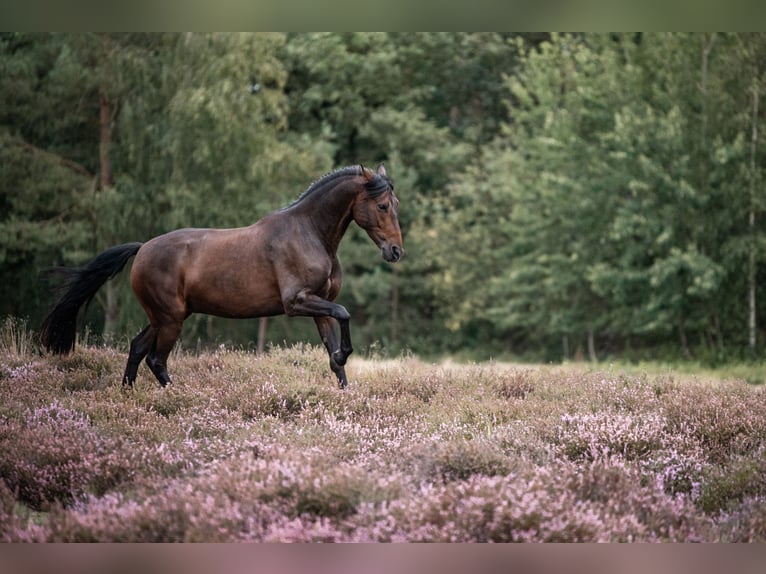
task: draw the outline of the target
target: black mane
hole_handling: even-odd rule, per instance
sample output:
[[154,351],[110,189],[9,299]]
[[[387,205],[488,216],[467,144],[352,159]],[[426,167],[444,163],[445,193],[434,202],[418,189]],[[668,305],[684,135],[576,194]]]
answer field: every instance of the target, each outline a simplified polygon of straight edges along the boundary
[[[307,189],[292,203],[287,207],[291,207],[299,203],[307,197],[324,189],[340,178],[351,176],[357,176],[362,174],[362,167],[357,165],[340,168],[328,173],[311,183]],[[374,177],[364,185],[368,194],[371,198],[375,198],[389,190],[393,190],[393,185],[390,179],[386,176],[374,172]]]
[[393,191],[394,187],[392,181],[386,176],[376,173],[370,181],[366,183],[365,187],[369,196],[374,199],[387,191]]

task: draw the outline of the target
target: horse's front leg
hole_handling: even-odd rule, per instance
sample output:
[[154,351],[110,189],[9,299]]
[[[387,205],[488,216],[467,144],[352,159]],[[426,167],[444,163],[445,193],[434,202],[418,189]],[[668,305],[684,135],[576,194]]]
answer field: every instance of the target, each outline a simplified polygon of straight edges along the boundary
[[344,389],[347,385],[347,380],[344,366],[338,365],[334,358],[334,354],[338,349],[338,337],[335,326],[336,322],[332,317],[315,317],[314,320],[317,326],[321,338],[328,353],[330,361],[330,368],[336,376],[338,380],[339,388]]
[[345,365],[349,356],[353,351],[350,334],[350,314],[342,305],[326,300],[306,290],[302,290],[295,294],[282,299],[286,315],[292,316],[331,317],[339,322],[340,328],[340,347],[331,352],[331,358],[340,368]]

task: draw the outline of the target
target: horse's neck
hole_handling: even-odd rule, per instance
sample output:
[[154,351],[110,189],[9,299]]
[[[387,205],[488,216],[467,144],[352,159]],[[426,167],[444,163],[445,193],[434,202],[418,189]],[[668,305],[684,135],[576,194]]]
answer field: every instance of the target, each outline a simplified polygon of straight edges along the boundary
[[356,187],[347,181],[343,181],[328,190],[318,190],[304,198],[300,203],[295,206],[296,212],[309,221],[327,247],[330,252],[334,254],[352,219],[351,211],[357,192]]

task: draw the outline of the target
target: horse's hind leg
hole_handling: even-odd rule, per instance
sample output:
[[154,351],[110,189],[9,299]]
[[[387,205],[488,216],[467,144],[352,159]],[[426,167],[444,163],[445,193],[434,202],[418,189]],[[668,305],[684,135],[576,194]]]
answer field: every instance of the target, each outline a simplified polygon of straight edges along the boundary
[[147,364],[163,388],[172,382],[167,372],[167,359],[181,332],[183,321],[161,325],[156,330],[156,337],[154,347],[150,350],[146,359]]
[[347,379],[344,366],[338,365],[333,356],[335,352],[339,350],[339,342],[336,330],[336,320],[331,317],[314,317],[320,336],[329,355],[330,359],[330,368],[335,374],[338,380],[339,388],[344,389],[347,385]]
[[133,386],[137,376],[138,367],[143,359],[149,352],[153,344],[155,333],[151,325],[147,325],[131,342],[127,363],[122,381],[123,386]]

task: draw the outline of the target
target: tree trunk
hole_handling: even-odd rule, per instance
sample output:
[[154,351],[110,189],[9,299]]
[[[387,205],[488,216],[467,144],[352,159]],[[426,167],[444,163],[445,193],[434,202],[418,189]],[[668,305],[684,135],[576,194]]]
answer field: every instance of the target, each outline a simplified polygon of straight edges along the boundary
[[261,317],[259,320],[258,339],[257,337],[256,355],[259,356],[263,355],[265,351],[266,333],[268,318],[266,317]]
[[708,80],[709,58],[716,39],[716,33],[712,33],[709,37],[705,34],[701,34],[703,43],[701,54],[701,74],[699,87],[701,98],[700,144],[699,161],[699,176],[700,188],[703,193],[707,193],[709,180],[708,139],[708,125],[709,121],[708,104]]
[[683,317],[678,320],[679,337],[681,346],[682,354],[686,360],[691,360],[692,356],[688,344],[688,342],[685,330],[685,321]]
[[563,358],[565,361],[569,359],[569,340],[568,335],[564,334],[562,338],[562,342]]
[[756,152],[758,132],[757,128],[759,101],[759,87],[756,80],[753,85],[752,125],[750,159],[749,224],[748,273],[748,340],[751,353],[756,351],[756,334],[757,330],[756,315],[756,264],[755,225],[756,221],[755,212],[756,161]]
[[587,340],[589,359],[592,362],[598,362],[598,358],[596,354],[595,345],[595,337],[594,332],[591,328],[588,332]]
[[105,300],[103,305],[104,313],[103,338],[105,343],[109,344],[113,342],[113,337],[118,318],[118,299],[116,291],[117,287],[112,281],[108,281],[105,286]]
[[100,129],[99,150],[100,174],[100,188],[103,190],[112,186],[113,178],[109,155],[112,137],[111,127],[112,119],[112,104],[109,96],[108,89],[109,49],[109,35],[103,34],[103,55],[104,59],[102,75],[99,91],[99,125]]
[[399,300],[398,275],[398,267],[394,267],[391,280],[391,306],[390,329],[390,337],[391,345],[395,345],[398,340],[398,322]]
[[718,351],[723,354],[724,348],[724,344],[723,335],[720,322],[720,314],[716,311],[713,316],[713,323],[716,340]]
[[[107,33],[102,36],[103,58],[102,75],[99,90],[99,189],[105,190],[112,186],[113,177],[109,155],[112,138],[112,105],[108,94],[109,60],[109,37]],[[106,342],[111,342],[117,321],[118,315],[117,309],[118,299],[115,285],[110,280],[105,286],[103,337]]]

